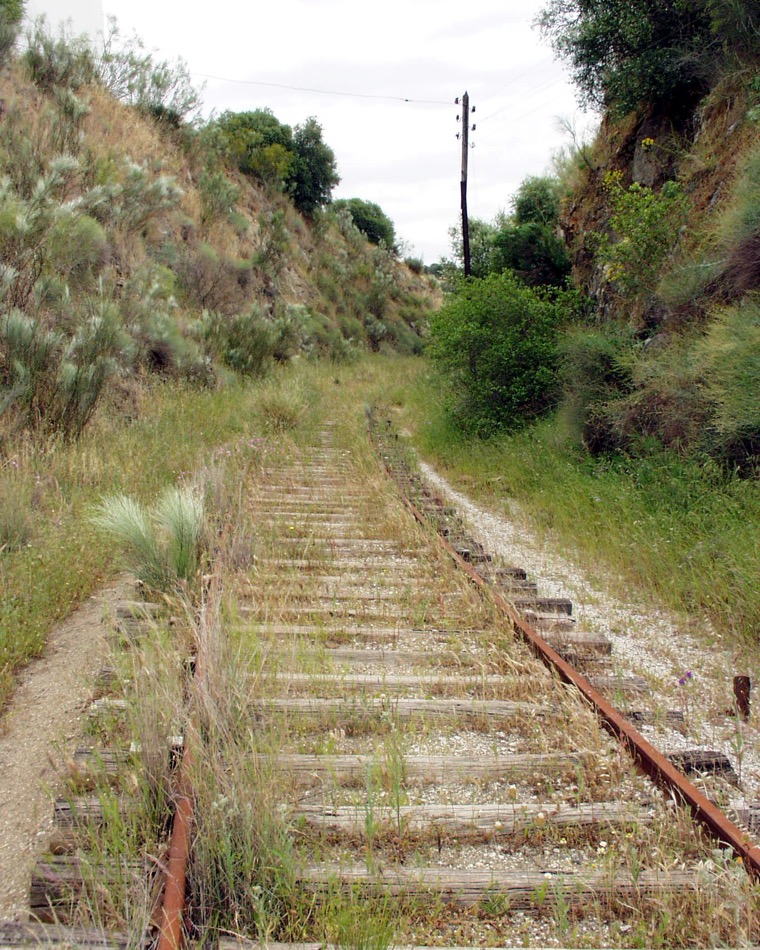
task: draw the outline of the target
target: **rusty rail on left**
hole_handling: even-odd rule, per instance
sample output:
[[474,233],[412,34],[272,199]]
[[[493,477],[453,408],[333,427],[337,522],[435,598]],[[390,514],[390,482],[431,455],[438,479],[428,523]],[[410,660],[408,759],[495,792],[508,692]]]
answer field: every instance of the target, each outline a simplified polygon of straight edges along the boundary
[[[187,890],[187,879],[191,845],[191,835],[195,814],[195,797],[192,780],[192,771],[195,764],[194,745],[199,735],[191,714],[185,729],[182,759],[180,765],[175,798],[175,808],[166,869],[164,876],[163,893],[157,921],[158,935],[156,950],[179,950],[185,943],[186,932],[185,921]],[[202,683],[205,666],[203,644],[208,642],[208,636],[199,636],[196,645],[196,655],[193,670],[193,681],[196,688]],[[216,591],[212,590],[206,594],[207,599],[201,611],[200,628],[208,627],[208,602],[215,602]],[[210,583],[216,583],[213,575]]]

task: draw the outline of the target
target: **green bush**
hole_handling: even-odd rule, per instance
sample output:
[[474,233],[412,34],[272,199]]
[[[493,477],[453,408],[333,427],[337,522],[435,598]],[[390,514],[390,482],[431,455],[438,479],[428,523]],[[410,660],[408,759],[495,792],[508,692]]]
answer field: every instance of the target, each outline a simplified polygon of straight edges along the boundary
[[349,213],[354,224],[372,244],[378,245],[382,242],[389,248],[395,248],[396,238],[394,225],[391,220],[382,210],[378,204],[357,198],[335,200],[332,206],[335,211],[345,210]]
[[257,376],[263,374],[271,364],[280,343],[280,327],[264,317],[258,307],[254,306],[248,312],[227,316],[214,312],[205,312],[202,321],[202,332],[207,345],[213,355],[229,368],[245,376]]
[[703,436],[708,449],[731,464],[741,468],[756,467],[760,449],[760,298],[752,295],[739,304],[723,310],[710,324],[705,335],[696,347],[697,373],[714,410]]
[[310,217],[330,201],[332,190],[339,182],[334,153],[323,140],[321,127],[314,117],[310,117],[303,124],[293,128],[280,122],[269,109],[258,109],[251,112],[239,113],[225,112],[215,122],[209,133],[219,150],[243,172],[264,184],[277,187],[290,194],[297,209]]
[[114,17],[109,17],[109,25],[102,48],[94,64],[97,77],[103,86],[120,100],[139,109],[177,128],[183,119],[194,118],[202,106],[201,94],[192,84],[187,66],[181,59],[173,63],[166,61],[155,61],[150,53],[145,53],[143,42],[134,34],[126,40],[122,35]]
[[521,225],[532,223],[551,228],[556,225],[559,218],[560,202],[560,182],[558,178],[549,176],[528,176],[521,183],[512,201],[515,223]]
[[430,352],[447,381],[448,401],[454,418],[461,429],[475,435],[488,436],[501,429],[516,429],[554,404],[557,394],[557,366],[558,306],[520,284],[511,274],[500,274],[463,284],[453,298],[432,318]]
[[4,66],[14,52],[20,29],[20,22],[23,15],[23,0],[1,0],[0,5],[0,66]]
[[25,425],[61,434],[66,438],[77,438],[90,420],[105,390],[107,384],[117,371],[119,353],[124,340],[116,309],[104,303],[83,319],[72,318],[74,328],[69,336],[60,330],[46,328],[40,320],[14,309],[0,319],[0,413],[13,411],[21,415]]
[[204,225],[209,225],[217,218],[229,217],[232,213],[239,198],[239,188],[222,172],[213,172],[206,169],[201,175],[198,184],[202,206],[201,220]]
[[568,62],[583,103],[596,108],[612,108],[623,115],[646,103],[666,108],[693,104],[704,93],[722,58],[722,47],[713,32],[713,24],[707,0],[659,0],[655,3],[650,0],[549,0],[538,21],[544,35],[550,40],[557,55]]
[[659,192],[635,183],[626,189],[621,186],[618,176],[610,176],[609,183],[612,214],[610,224],[618,240],[605,235],[599,240],[598,259],[606,266],[607,276],[623,298],[630,301],[635,307],[634,313],[644,310],[655,294],[663,264],[668,256],[674,252],[681,230],[688,218],[688,201],[680,184],[668,181]]
[[96,79],[95,62],[90,44],[86,36],[72,36],[66,28],[61,28],[56,38],[49,31],[44,17],[36,20],[26,36],[26,48],[22,56],[22,61],[34,83],[47,91],[51,91],[56,87],[63,87],[74,91]]
[[547,226],[534,221],[522,224],[506,225],[493,237],[493,259],[492,266],[496,271],[511,270],[529,286],[536,287],[544,285],[561,286],[565,284],[570,274],[571,264],[564,242]]
[[578,327],[566,332],[559,343],[560,375],[562,383],[564,404],[569,421],[588,449],[594,454],[620,447],[621,437],[617,431],[610,411],[616,400],[632,390],[633,334],[626,328],[612,324],[601,328]]

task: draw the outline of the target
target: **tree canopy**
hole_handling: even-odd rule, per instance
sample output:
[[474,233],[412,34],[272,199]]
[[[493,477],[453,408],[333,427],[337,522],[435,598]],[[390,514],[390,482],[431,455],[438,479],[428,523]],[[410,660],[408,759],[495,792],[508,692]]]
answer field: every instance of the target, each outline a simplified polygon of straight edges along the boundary
[[332,189],[340,182],[334,152],[323,140],[321,127],[315,117],[309,117],[304,123],[293,128],[280,122],[268,108],[243,113],[225,112],[214,122],[214,129],[219,136],[222,148],[228,158],[236,164],[240,171],[266,185],[280,187],[291,195],[297,208],[308,217],[330,201]]
[[337,210],[344,209],[349,213],[354,224],[365,236],[367,240],[376,245],[383,243],[389,248],[395,250],[396,244],[395,228],[393,222],[382,210],[378,204],[357,198],[341,199],[333,202],[333,207]]
[[556,53],[568,62],[584,105],[600,109],[607,108],[623,113],[646,103],[662,106],[676,104],[692,105],[706,90],[721,47],[713,29],[715,8],[728,6],[726,0],[551,0],[538,19],[541,31],[550,41]]

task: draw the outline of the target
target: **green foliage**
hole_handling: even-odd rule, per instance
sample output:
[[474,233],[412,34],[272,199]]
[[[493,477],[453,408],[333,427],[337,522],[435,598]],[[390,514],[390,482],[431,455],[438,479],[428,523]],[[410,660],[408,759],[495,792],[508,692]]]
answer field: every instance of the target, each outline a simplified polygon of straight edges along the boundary
[[225,365],[244,376],[255,376],[263,374],[270,366],[285,333],[285,328],[282,324],[263,317],[258,307],[253,307],[247,312],[226,317],[216,312],[204,312],[202,324],[203,336],[213,355]]
[[[468,223],[471,270],[471,276],[478,278],[483,278],[494,271],[494,248],[493,244],[497,231],[497,225],[478,219],[469,218]],[[464,254],[461,222],[449,229],[453,257],[463,273],[464,264]]]
[[372,244],[379,245],[382,241],[388,248],[395,248],[396,238],[394,224],[377,204],[357,198],[341,199],[333,202],[332,207],[337,211],[344,210],[348,212],[354,224]]
[[511,270],[528,285],[534,287],[544,285],[561,286],[565,284],[570,274],[571,264],[564,242],[548,227],[534,220],[527,223],[504,226],[493,238],[493,261],[492,266],[495,271]]
[[760,299],[752,295],[736,306],[724,309],[710,325],[696,348],[696,377],[701,381],[712,408],[708,425],[703,434],[708,449],[731,465],[746,469],[757,468],[757,460],[760,455]]
[[673,252],[688,215],[688,203],[680,184],[668,181],[659,192],[635,183],[626,189],[621,186],[618,177],[610,178],[611,226],[618,238],[616,242],[605,236],[600,242],[598,256],[607,268],[607,275],[623,298],[644,306],[654,294],[664,261]]
[[0,319],[0,414],[11,411],[21,415],[26,425],[60,433],[66,438],[77,438],[90,420],[109,380],[117,371],[117,359],[124,341],[115,309],[102,303],[96,311],[77,324],[70,336],[59,330],[46,328],[40,321],[14,309]]
[[216,219],[231,215],[239,198],[239,189],[223,172],[204,170],[200,177],[198,185],[202,204],[201,223],[208,226]]
[[322,139],[322,130],[316,119],[311,117],[294,129],[279,122],[269,109],[258,109],[252,112],[239,113],[225,112],[215,121],[213,129],[223,153],[245,174],[254,178],[263,184],[280,188],[290,194],[298,210],[308,216],[329,202],[333,187],[339,183],[334,154]]
[[293,146],[296,159],[291,181],[293,200],[298,210],[308,217],[313,216],[317,209],[325,206],[330,201],[333,188],[340,183],[334,151],[323,141],[321,127],[313,115],[294,129]]
[[463,284],[456,295],[432,318],[430,353],[447,380],[452,414],[461,430],[481,436],[488,436],[501,429],[514,429],[548,409],[555,401],[557,390],[556,380],[558,317],[556,305],[523,286],[510,274],[501,274]]
[[0,17],[4,18],[7,23],[14,24],[19,24],[23,16],[24,12],[25,4],[24,0],[0,0]]
[[550,40],[557,55],[568,62],[583,103],[594,108],[610,108],[625,114],[645,103],[678,109],[693,103],[704,93],[721,57],[721,45],[713,31],[714,22],[708,0],[550,0],[538,20],[542,33]]
[[93,515],[91,520],[97,527],[111,535],[121,547],[129,567],[143,583],[154,590],[168,593],[173,592],[193,582],[200,564],[201,545],[205,524],[204,502],[196,490],[187,487],[167,489],[149,510],[130,498],[122,495],[105,498]]
[[633,345],[633,336],[631,331],[613,324],[598,328],[576,327],[566,332],[560,340],[559,349],[564,401],[571,423],[587,448],[594,454],[619,447],[620,438],[608,423],[607,411],[610,403],[632,389],[632,376],[631,357]]
[[66,207],[56,218],[47,237],[47,253],[49,266],[72,286],[82,286],[90,280],[103,265],[106,259],[108,244],[106,234],[102,226],[93,218],[85,214],[78,214]]
[[269,109],[257,109],[252,112],[234,113],[226,110],[212,125],[218,136],[222,151],[242,172],[264,184],[285,187],[290,180],[291,172],[294,161],[292,128],[280,123]]
[[100,83],[121,101],[133,106],[177,128],[183,119],[196,118],[202,105],[201,92],[193,86],[187,65],[180,59],[173,63],[166,61],[155,61],[152,54],[145,52],[143,43],[135,33],[129,38],[123,38],[114,17],[108,17],[108,29],[94,66]]
[[72,36],[67,29],[62,27],[56,37],[50,34],[44,17],[38,19],[27,33],[26,40],[26,47],[21,59],[33,82],[45,90],[50,91],[57,87],[63,87],[75,91],[82,86],[92,82],[96,76],[96,67],[92,51],[87,36]]
[[558,178],[547,176],[528,176],[521,183],[512,200],[515,223],[521,225],[532,223],[551,228],[556,225],[559,218],[560,192],[560,182]]
[[749,152],[740,177],[733,190],[732,199],[729,205],[721,216],[718,228],[721,241],[724,247],[728,248],[739,245],[757,235],[760,230],[760,144]]
[[0,66],[4,65],[14,51],[19,32],[24,10],[24,0],[0,0]]

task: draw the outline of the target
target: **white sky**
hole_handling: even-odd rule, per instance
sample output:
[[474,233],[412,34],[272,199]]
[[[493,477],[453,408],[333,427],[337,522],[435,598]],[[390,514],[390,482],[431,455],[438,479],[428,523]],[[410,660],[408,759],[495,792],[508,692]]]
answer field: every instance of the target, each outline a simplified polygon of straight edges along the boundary
[[[573,90],[532,23],[546,0],[382,0],[372,4],[346,0],[267,0],[263,2],[176,0],[102,0],[106,14],[115,16],[123,33],[135,31],[160,58],[183,57],[198,84],[205,82],[205,111],[242,111],[269,106],[279,120],[294,126],[314,114],[323,128],[324,141],[334,150],[342,180],[333,197],[357,197],[378,203],[394,222],[398,237],[429,264],[451,251],[448,230],[459,218],[461,154],[454,98],[468,90],[477,128],[471,135],[468,199],[469,216],[491,220],[508,203],[523,177],[546,171],[552,151],[567,139],[555,128],[556,116],[575,117],[582,128]],[[253,83],[269,83],[342,93],[327,95]]]

